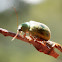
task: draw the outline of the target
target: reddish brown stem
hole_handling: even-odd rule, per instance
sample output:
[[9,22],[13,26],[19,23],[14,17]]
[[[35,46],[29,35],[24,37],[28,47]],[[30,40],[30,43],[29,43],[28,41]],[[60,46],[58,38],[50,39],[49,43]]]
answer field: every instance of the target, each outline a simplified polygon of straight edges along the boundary
[[[46,54],[54,57],[55,58],[56,58],[60,55],[54,51],[54,47],[56,47],[57,48],[62,52],[62,48],[59,47],[59,49],[58,47],[55,42],[55,45],[56,46],[48,48],[47,45],[39,41],[35,41],[31,38],[29,37],[31,36],[27,36],[25,37],[21,35],[17,35],[17,37],[16,38],[20,40],[24,41],[31,44],[40,52],[42,52]],[[9,36],[13,37],[17,34],[12,32],[11,32],[5,29],[0,28],[0,33],[4,35],[5,36]],[[54,44],[54,42],[53,42],[51,40],[52,45],[53,44]],[[51,44],[49,43],[50,41],[45,43]]]

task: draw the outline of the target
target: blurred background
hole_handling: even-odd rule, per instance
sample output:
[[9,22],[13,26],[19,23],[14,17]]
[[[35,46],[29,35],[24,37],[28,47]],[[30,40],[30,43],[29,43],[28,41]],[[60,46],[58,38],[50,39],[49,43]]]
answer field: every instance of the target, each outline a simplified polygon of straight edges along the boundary
[[[18,25],[25,22],[32,20],[46,24],[50,29],[51,31],[51,38],[50,40],[54,41],[62,45],[62,0],[0,0],[0,28],[3,28],[16,33],[17,29],[17,19],[16,14],[13,8],[14,7],[15,7],[18,15]],[[61,55],[56,59],[51,56],[47,55],[43,53],[38,52],[33,46],[27,43],[20,40],[15,39],[12,43],[11,41],[12,37],[4,37],[1,33],[0,36],[0,62],[62,62],[62,53],[60,52],[56,49],[55,50]]]

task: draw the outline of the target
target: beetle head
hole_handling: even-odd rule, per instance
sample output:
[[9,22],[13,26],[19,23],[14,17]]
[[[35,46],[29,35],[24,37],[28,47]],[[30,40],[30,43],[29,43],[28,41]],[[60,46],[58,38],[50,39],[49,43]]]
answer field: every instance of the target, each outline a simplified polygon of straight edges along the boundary
[[29,22],[25,22],[27,23],[20,24],[18,27],[17,33],[13,38],[12,40],[14,40],[17,36],[20,31],[20,34],[23,30],[24,33],[28,32],[30,27]]
[[21,31],[25,32],[24,33],[29,31],[30,26],[28,22],[27,22],[25,23],[24,23],[18,26],[18,30],[19,32]]

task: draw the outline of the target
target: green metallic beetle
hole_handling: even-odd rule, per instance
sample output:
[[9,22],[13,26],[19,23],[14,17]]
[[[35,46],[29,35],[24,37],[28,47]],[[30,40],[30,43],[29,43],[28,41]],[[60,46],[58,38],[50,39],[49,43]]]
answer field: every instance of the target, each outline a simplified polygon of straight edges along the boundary
[[18,34],[20,32],[24,32],[26,34],[28,32],[30,36],[34,37],[35,38],[36,38],[47,41],[47,40],[51,39],[50,38],[51,33],[49,28],[44,24],[39,22],[31,21],[27,22],[26,22],[19,25],[18,28],[17,33],[18,31],[17,35],[11,40],[15,40],[14,39]]

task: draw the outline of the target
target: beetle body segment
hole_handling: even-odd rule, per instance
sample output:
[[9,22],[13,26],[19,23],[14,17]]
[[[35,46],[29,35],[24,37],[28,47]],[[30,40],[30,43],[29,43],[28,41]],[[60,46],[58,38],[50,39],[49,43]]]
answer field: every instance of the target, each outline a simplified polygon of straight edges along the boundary
[[29,33],[33,36],[34,36],[43,40],[49,40],[50,38],[50,30],[45,24],[38,22],[32,21],[28,22],[30,23],[30,28]]

